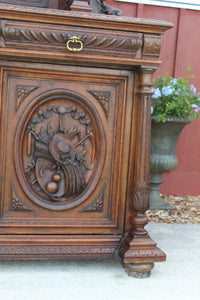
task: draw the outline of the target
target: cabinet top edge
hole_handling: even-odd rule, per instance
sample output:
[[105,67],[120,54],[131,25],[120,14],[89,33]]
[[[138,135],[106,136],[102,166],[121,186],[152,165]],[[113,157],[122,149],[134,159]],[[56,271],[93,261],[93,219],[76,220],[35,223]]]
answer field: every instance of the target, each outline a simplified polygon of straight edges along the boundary
[[165,21],[159,20],[154,20],[137,18],[122,16],[118,16],[98,14],[91,13],[75,12],[53,9],[30,7],[14,5],[6,4],[0,4],[0,18],[3,19],[38,22],[41,23],[57,24],[87,27],[92,28],[103,28],[115,30],[128,31],[132,31],[149,32],[159,34],[163,33],[174,26],[173,24]]

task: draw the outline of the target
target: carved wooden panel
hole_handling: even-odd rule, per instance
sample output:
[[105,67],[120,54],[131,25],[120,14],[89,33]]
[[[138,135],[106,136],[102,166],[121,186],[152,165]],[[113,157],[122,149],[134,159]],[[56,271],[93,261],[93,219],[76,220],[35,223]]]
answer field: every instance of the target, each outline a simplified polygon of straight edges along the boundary
[[[37,113],[33,115],[25,130],[25,141],[20,141],[27,145],[22,155],[24,170],[27,180],[33,192],[37,195],[37,199],[41,199],[41,203],[36,200],[37,204],[44,206],[46,202],[54,203],[63,205],[63,203],[71,203],[74,198],[85,190],[92,176],[96,163],[94,162],[98,159],[103,163],[105,152],[105,148],[100,136],[98,137],[98,141],[102,148],[102,153],[100,158],[98,158],[97,152],[97,145],[94,137],[98,135],[97,130],[93,124],[91,119],[85,111],[79,108],[76,104],[78,96],[72,95],[67,91],[54,91],[55,97],[51,102],[56,104],[45,104],[45,106],[41,106]],[[66,105],[58,105],[62,98],[66,99]],[[17,135],[21,135],[20,126]],[[16,163],[20,158],[16,157]],[[76,98],[73,103],[73,97]],[[17,140],[17,144],[21,142]],[[64,204],[64,208],[68,207]],[[22,175],[19,172],[19,177]]]
[[84,227],[87,232],[114,232],[121,233],[123,228],[125,204],[120,195],[125,194],[126,186],[122,186],[122,169],[127,170],[128,166],[127,155],[122,168],[118,163],[122,158],[124,149],[123,145],[126,123],[130,121],[126,118],[125,101],[127,78],[132,82],[132,77],[128,71],[124,71],[124,77],[121,71],[103,71],[95,77],[95,70],[85,68],[79,69],[74,68],[74,72],[46,72],[41,76],[40,71],[16,69],[7,67],[3,74],[5,85],[3,92],[4,110],[1,117],[5,126],[1,128],[1,144],[5,146],[1,149],[3,177],[1,183],[6,188],[2,190],[0,227],[6,225],[6,233],[12,233],[17,228],[20,233],[35,233],[40,223],[40,233],[59,233],[64,232],[81,233]]

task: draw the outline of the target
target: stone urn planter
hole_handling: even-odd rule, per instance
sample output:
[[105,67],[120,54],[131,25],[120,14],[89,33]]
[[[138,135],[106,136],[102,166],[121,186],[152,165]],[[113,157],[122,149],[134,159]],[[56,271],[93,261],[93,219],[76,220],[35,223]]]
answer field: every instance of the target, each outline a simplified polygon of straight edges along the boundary
[[175,155],[176,146],[178,138],[184,126],[192,121],[190,118],[183,118],[167,116],[166,118],[166,122],[156,122],[154,118],[152,118],[151,141],[151,148],[150,171],[150,209],[161,209],[168,210],[173,208],[166,203],[160,196],[159,189],[160,191],[160,186],[163,182],[162,175],[163,173],[168,172],[172,170],[177,166],[178,162],[177,158]]

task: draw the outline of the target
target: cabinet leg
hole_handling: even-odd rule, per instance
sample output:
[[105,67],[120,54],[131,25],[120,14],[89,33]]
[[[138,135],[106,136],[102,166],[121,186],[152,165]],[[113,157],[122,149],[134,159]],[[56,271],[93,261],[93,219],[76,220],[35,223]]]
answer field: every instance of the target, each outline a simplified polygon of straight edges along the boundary
[[119,255],[126,270],[129,276],[140,278],[145,278],[150,276],[152,269],[154,265],[154,262],[158,262],[165,261],[166,256],[157,246],[156,242],[154,242],[148,234],[144,227],[148,222],[147,217],[143,213],[138,212],[130,219],[132,223],[132,228],[125,236],[121,243],[120,252],[119,250]]
[[154,266],[154,263],[126,263],[128,264],[124,264],[125,269],[127,273],[130,277],[141,278],[145,278],[149,277]]

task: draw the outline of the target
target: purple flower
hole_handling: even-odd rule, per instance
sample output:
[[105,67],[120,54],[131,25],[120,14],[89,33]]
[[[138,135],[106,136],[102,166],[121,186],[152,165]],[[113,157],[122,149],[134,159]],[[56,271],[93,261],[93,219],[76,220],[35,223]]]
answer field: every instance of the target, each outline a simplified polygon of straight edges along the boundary
[[175,78],[173,79],[171,79],[170,82],[171,83],[174,85],[177,85],[177,79]]
[[192,107],[194,111],[195,112],[199,112],[200,111],[200,107],[198,105],[194,104],[193,103]]
[[196,89],[193,84],[190,86],[190,92],[195,95],[196,93]]
[[164,87],[162,89],[162,93],[164,96],[168,96],[172,94],[175,90],[175,89],[169,86]]
[[154,92],[152,96],[153,99],[157,99],[157,98],[161,97],[161,93],[159,89],[159,88],[155,89],[154,88]]

